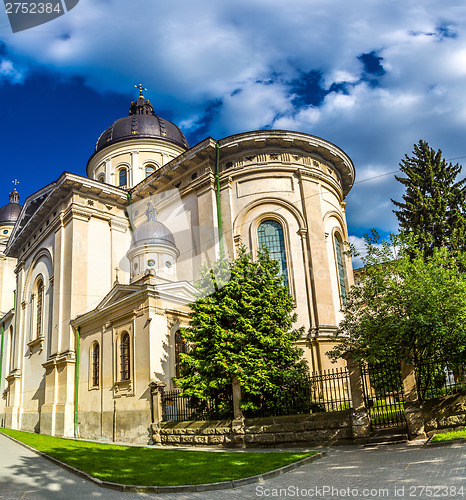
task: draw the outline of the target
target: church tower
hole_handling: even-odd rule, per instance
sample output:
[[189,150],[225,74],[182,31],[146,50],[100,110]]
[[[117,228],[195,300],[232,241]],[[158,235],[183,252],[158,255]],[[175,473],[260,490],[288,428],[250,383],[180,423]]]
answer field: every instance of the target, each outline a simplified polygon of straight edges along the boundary
[[156,115],[150,101],[145,99],[143,92],[144,88],[139,84],[140,94],[136,102],[131,102],[129,116],[117,120],[101,134],[97,141],[94,153],[89,160],[87,166],[87,175],[92,179],[126,189],[130,189],[167,163],[187,150],[189,146],[182,132],[175,124]]

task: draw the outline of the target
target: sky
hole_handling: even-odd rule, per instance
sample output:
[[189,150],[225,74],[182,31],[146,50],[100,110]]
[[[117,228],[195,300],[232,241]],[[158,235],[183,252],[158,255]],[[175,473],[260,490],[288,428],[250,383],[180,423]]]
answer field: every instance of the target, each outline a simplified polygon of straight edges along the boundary
[[236,133],[262,129],[285,129],[309,133],[335,143],[351,157],[356,169],[356,182],[347,199],[347,217],[350,240],[358,246],[367,230],[374,227],[384,236],[398,228],[390,199],[402,200],[403,188],[394,178],[401,159],[413,151],[413,144],[423,139],[436,149],[441,148],[445,157],[461,164],[466,158],[466,6],[463,1],[403,0],[211,0],[80,0],[74,8],[61,17],[40,26],[13,34],[5,11],[0,11],[0,136],[2,143],[0,178],[0,204],[6,204],[16,178],[21,200],[59,177],[64,170],[84,175],[86,163],[101,132],[117,119],[127,115],[130,102],[139,95],[134,85],[142,82],[157,114],[178,124],[192,146],[209,135],[217,139]]

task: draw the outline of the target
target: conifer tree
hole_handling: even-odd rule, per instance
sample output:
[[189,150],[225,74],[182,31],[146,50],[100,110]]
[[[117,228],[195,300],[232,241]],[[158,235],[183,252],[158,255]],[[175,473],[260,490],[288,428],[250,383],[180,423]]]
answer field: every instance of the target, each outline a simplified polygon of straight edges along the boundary
[[457,177],[461,170],[461,165],[449,163],[442,157],[442,150],[435,151],[427,142],[420,140],[414,147],[413,156],[406,155],[400,164],[400,169],[407,177],[394,177],[406,187],[406,191],[403,197],[403,202],[392,201],[399,210],[394,210],[400,224],[401,234],[408,235],[414,240],[417,248],[427,257],[432,255],[434,248],[445,247],[454,252],[466,249],[466,226],[465,209],[466,205],[465,180],[456,181]]
[[265,407],[269,409],[278,404],[286,388],[304,379],[309,370],[300,350],[294,344],[302,335],[304,328],[292,329],[296,318],[294,301],[283,281],[277,261],[271,259],[267,250],[260,251],[255,262],[243,247],[237,259],[232,262],[221,259],[214,264],[213,269],[205,269],[197,285],[201,295],[191,306],[190,327],[181,331],[189,346],[187,354],[181,354],[182,362],[181,377],[176,380],[185,395],[203,401],[214,401],[216,410],[226,414],[231,411],[232,380],[235,375],[240,382],[242,394],[241,410],[252,410]]

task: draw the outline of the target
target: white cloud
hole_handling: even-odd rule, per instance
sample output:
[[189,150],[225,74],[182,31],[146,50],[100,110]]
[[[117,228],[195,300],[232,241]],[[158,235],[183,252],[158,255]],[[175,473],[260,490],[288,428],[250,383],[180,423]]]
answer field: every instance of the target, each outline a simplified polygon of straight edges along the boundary
[[[148,94],[156,107],[171,108],[176,118],[189,130],[194,130],[203,119],[206,102],[221,102],[207,133],[216,137],[267,126],[304,131],[328,139],[344,149],[353,158],[357,171],[357,180],[397,169],[400,160],[421,137],[436,147],[442,147],[447,158],[466,155],[463,139],[466,131],[466,5],[458,2],[367,0],[287,0],[209,0],[162,2],[150,0],[81,0],[78,6],[61,18],[42,26],[2,38],[7,47],[9,58],[0,65],[0,76],[18,82],[24,77],[18,67],[46,66],[64,76],[81,76],[93,88],[131,94],[134,83],[142,82],[149,90]],[[369,183],[356,184],[348,200],[348,219],[353,227],[380,227],[394,231],[397,225],[389,199],[400,198],[402,191],[392,176]],[[301,74],[319,71],[323,89],[335,89],[317,106],[306,105],[306,99],[299,100],[295,82]],[[378,56],[385,73],[382,77],[365,73],[361,55],[373,52]],[[455,36],[443,37],[438,26],[449,24]]]
[[0,60],[0,79],[4,79],[9,81],[13,83],[20,83],[23,81],[24,75],[22,71],[18,69],[13,65],[12,61],[6,59]]

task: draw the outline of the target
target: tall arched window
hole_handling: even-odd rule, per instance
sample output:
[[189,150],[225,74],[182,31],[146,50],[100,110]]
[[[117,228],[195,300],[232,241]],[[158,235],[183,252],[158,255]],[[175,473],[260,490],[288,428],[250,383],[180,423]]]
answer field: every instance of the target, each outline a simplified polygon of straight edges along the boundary
[[13,326],[10,326],[9,331],[9,367],[8,372],[11,372],[14,368],[14,339]]
[[43,304],[44,286],[42,278],[39,278],[36,287],[36,337],[40,337],[43,333],[42,329],[43,309]]
[[121,168],[119,171],[119,185],[120,187],[128,185],[127,184],[127,169],[125,168]]
[[97,387],[95,386],[99,386],[99,381],[100,359],[100,347],[98,342],[95,342],[92,349],[92,386]]
[[175,334],[175,365],[176,377],[180,377],[181,371],[181,360],[180,353],[187,353],[187,345],[185,340],[181,334],[179,330]]
[[335,233],[334,238],[335,253],[336,255],[337,272],[339,285],[341,299],[343,305],[346,305],[346,285],[345,274],[346,276],[345,270],[341,243],[339,237]]
[[267,248],[271,258],[278,261],[280,267],[280,271],[283,277],[283,282],[285,286],[289,286],[288,278],[286,257],[283,228],[279,222],[274,220],[266,220],[259,225],[258,232],[258,238],[259,248]]
[[145,177],[147,177],[151,175],[151,174],[155,172],[155,167],[152,165],[147,165],[145,168]]
[[126,331],[121,337],[120,352],[120,372],[122,381],[130,379],[130,336]]

